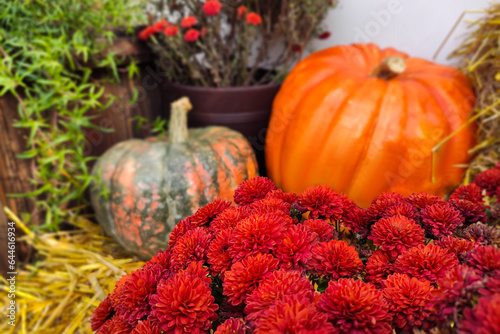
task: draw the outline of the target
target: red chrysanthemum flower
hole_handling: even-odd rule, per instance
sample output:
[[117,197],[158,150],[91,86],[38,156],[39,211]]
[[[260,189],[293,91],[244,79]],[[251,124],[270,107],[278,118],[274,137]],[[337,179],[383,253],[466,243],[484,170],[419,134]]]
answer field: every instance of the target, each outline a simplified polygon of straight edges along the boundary
[[411,277],[415,277],[422,281],[427,280],[434,284],[438,279],[442,277],[450,270],[459,264],[457,256],[438,246],[431,244],[427,245],[420,245],[410,249],[400,255],[394,263],[394,268],[397,273],[407,274]]
[[476,184],[472,183],[473,184],[464,185],[460,186],[454,191],[452,195],[450,195],[450,200],[467,200],[476,203],[480,204],[483,203],[483,197],[481,188],[479,188]]
[[207,255],[208,261],[210,265],[210,270],[213,276],[221,274],[221,277],[224,277],[224,273],[231,267],[232,262],[232,258],[230,255],[228,250],[230,246],[229,242],[232,232],[231,228],[225,230],[221,230],[216,237],[210,244]]
[[181,26],[186,29],[188,29],[197,24],[197,18],[194,16],[188,16],[183,18],[182,18],[181,22]]
[[131,278],[130,274],[125,274],[127,275],[124,275],[117,281],[115,285],[115,289],[113,290],[109,296],[113,309],[116,310],[121,307],[121,298],[125,284]]
[[246,7],[242,5],[243,6],[239,6],[237,10],[237,15],[239,19],[240,17],[240,19],[244,17],[245,13],[247,12],[247,8]]
[[338,193],[338,195],[342,203],[342,207],[343,213],[342,211],[342,216],[347,215],[350,211],[355,209],[359,209],[359,206],[351,199],[346,195],[343,193]]
[[234,305],[238,305],[244,302],[249,294],[255,289],[260,282],[278,268],[279,261],[269,254],[263,254],[259,253],[254,256],[249,256],[240,261],[233,264],[230,270],[226,272],[224,281],[223,294],[228,297],[228,302]]
[[321,40],[328,39],[331,35],[331,33],[329,31],[325,31],[321,33],[316,37],[319,37],[317,38]]
[[408,218],[409,219],[413,220],[418,223],[420,219],[420,215],[418,211],[414,206],[409,203],[405,202],[401,202],[396,204],[389,207],[385,210],[383,212],[381,218],[387,218],[400,215]]
[[200,36],[200,31],[192,28],[185,32],[184,39],[186,42],[195,42]]
[[166,20],[161,20],[159,21],[158,21],[152,26],[154,30],[154,32],[160,32],[165,31],[163,30],[169,26],[169,22]]
[[485,334],[500,333],[500,294],[495,294],[490,296],[482,297],[474,308],[465,310],[463,319],[458,323],[458,334]]
[[152,265],[135,270],[130,274],[130,278],[124,284],[120,299],[120,306],[116,311],[120,318],[134,327],[136,326],[139,320],[145,320],[150,313],[151,309],[149,303],[151,296],[156,293],[157,285],[161,279],[167,272],[161,265]]
[[233,259],[234,263],[249,255],[254,255],[258,253],[270,253],[282,242],[285,230],[287,229],[288,224],[284,222],[280,215],[270,214],[265,214],[261,215],[253,215],[240,222],[232,232],[230,243],[229,253]]
[[358,207],[354,207],[348,212],[343,214],[342,221],[342,225],[349,228],[350,230],[359,235],[361,239],[367,236],[369,232],[369,222],[366,215],[364,210]]
[[450,204],[444,202],[442,203],[438,203],[425,207],[421,212],[422,220],[422,224],[425,230],[431,235],[436,238],[440,238],[452,235],[458,226],[463,224],[464,220],[459,211],[453,208]]
[[309,218],[326,218],[334,220],[339,220],[342,216],[343,210],[342,205],[343,203],[341,197],[337,193],[327,186],[319,185],[310,187],[300,194],[298,200],[298,204],[306,209],[310,212]]
[[479,203],[466,200],[462,199],[453,199],[449,201],[452,206],[459,211],[462,217],[464,217],[464,225],[467,226],[479,222],[486,222],[486,217],[485,208]]
[[188,217],[181,220],[177,223],[172,231],[169,235],[168,247],[169,246],[170,247],[174,246],[178,239],[194,228],[191,223],[190,218],[191,217]]
[[146,40],[150,37],[149,36],[155,33],[155,30],[153,26],[149,26],[139,32],[138,34],[138,38],[142,40]]
[[247,218],[251,213],[249,206],[242,207],[230,207],[225,210],[219,214],[218,214],[216,218],[211,222],[209,227],[211,231],[218,233],[220,231],[229,229],[230,230],[237,226],[239,222]]
[[277,190],[273,190],[266,194],[265,198],[273,198],[280,199],[285,202],[292,204],[298,199],[298,195],[294,193],[286,193],[279,189]]
[[285,269],[293,269],[302,272],[306,270],[307,264],[312,255],[312,247],[318,242],[318,238],[316,234],[307,229],[305,225],[302,224],[298,225],[293,225],[286,230],[282,238],[282,242],[278,244],[273,254],[280,260],[280,268]]
[[248,326],[245,325],[245,323],[244,319],[240,318],[229,318],[220,325],[218,326],[216,332],[215,330],[215,334],[246,334],[247,332]]
[[217,15],[221,11],[222,5],[219,1],[215,0],[208,0],[204,3],[203,8],[203,10],[205,14],[209,16],[213,16]]
[[407,202],[411,204],[416,208],[419,210],[423,209],[428,206],[440,203],[443,203],[444,201],[441,197],[434,195],[426,193],[414,193],[404,200]]
[[494,226],[489,226],[485,224],[481,223],[478,223],[471,225],[464,230],[465,239],[466,238],[470,240],[481,244],[485,246],[488,245],[496,246],[500,246],[500,229]]
[[262,19],[260,15],[254,12],[251,12],[247,14],[246,18],[246,22],[253,25],[258,25],[262,23]]
[[291,48],[293,52],[299,53],[303,51],[303,47],[302,46],[298,44],[293,44]]
[[314,288],[309,280],[301,275],[298,271],[291,271],[279,270],[274,272],[262,281],[256,289],[247,297],[246,302],[245,312],[247,315],[246,319],[250,321],[255,321],[260,318],[265,311],[277,300],[281,300],[284,296],[291,295],[298,295],[309,300],[311,302],[313,301],[315,294]]
[[323,314],[319,313],[309,299],[297,294],[290,296],[284,296],[282,300],[277,300],[256,322],[255,334],[280,333],[309,333],[324,334],[335,333],[334,328],[327,320],[327,317]]
[[291,204],[284,201],[280,199],[274,198],[265,198],[252,203],[250,206],[253,214],[264,214],[268,213],[281,212],[286,214],[290,213]]
[[380,288],[381,283],[394,273],[394,269],[393,265],[390,261],[389,255],[382,251],[377,250],[368,258],[367,263],[365,269],[366,274],[365,279],[366,281],[371,283]]
[[393,321],[394,326],[404,331],[409,331],[414,328],[426,328],[426,322],[434,313],[433,305],[431,299],[434,288],[429,281],[421,281],[414,277],[410,279],[409,275],[399,274],[390,275],[385,282],[384,280],[382,293],[389,305],[390,311],[394,316]]
[[500,250],[492,246],[483,246],[477,248],[473,250],[467,254],[467,259],[466,263],[477,271],[479,274],[484,275],[493,274],[496,270],[500,270]]
[[99,329],[96,333],[97,334],[128,334],[134,329],[127,322],[123,321],[120,317],[116,316],[114,316],[114,317],[104,323]]
[[172,249],[171,264],[171,268],[175,271],[186,268],[189,263],[199,261],[205,262],[208,258],[206,257],[210,243],[213,238],[212,234],[208,233],[204,227],[199,227],[189,231],[176,242]]
[[171,249],[170,247],[165,250],[166,251],[160,250],[158,250],[156,254],[152,257],[152,259],[147,262],[146,262],[144,266],[155,265],[157,264],[162,266],[165,270],[170,268],[171,254]]
[[207,276],[209,274],[207,269],[203,267],[204,263],[200,261],[198,262],[191,262],[187,267],[187,268],[179,271],[178,274],[181,275],[193,276],[199,278],[208,286],[211,284],[211,278]]
[[479,292],[484,296],[490,296],[494,294],[500,294],[500,271],[497,271],[495,276],[487,278],[487,280],[484,288],[483,289],[479,289]]
[[328,317],[328,321],[334,325],[334,329],[329,333],[391,333],[391,329],[390,322],[392,317],[388,313],[389,308],[380,290],[377,290],[371,283],[365,283],[360,280],[346,279],[341,279],[338,281],[330,281],[328,287],[319,299],[316,305],[317,309]]
[[241,183],[235,191],[234,196],[234,202],[240,206],[248,205],[261,199],[265,198],[268,193],[272,191],[277,190],[277,186],[268,178],[264,177],[256,177],[247,180]]
[[337,279],[341,277],[347,277],[352,276],[363,269],[363,264],[358,254],[353,246],[349,246],[345,241],[331,240],[331,241],[319,243],[312,250],[312,256],[309,262],[309,267],[314,270],[319,274],[326,275],[333,279]]
[[134,328],[130,334],[161,334],[159,327],[148,320],[144,320],[146,321],[139,321],[138,325]]
[[477,274],[472,268],[464,265],[460,265],[447,272],[445,276],[437,281],[438,289],[433,291],[432,296],[432,301],[440,319],[448,318],[448,320],[453,321],[457,315],[462,313],[463,309],[472,306],[473,296],[477,294],[478,289],[482,286],[482,277]]
[[179,31],[179,27],[175,25],[170,25],[165,28],[164,33],[167,37],[168,36],[172,37],[177,35]]
[[93,312],[90,320],[91,326],[92,331],[96,331],[107,321],[113,317],[115,313],[111,303],[110,295],[108,295],[98,306]]
[[372,225],[380,219],[382,218],[383,214],[387,209],[396,204],[401,203],[404,199],[403,195],[396,193],[390,192],[388,193],[384,193],[376,197],[372,202],[370,206],[364,212],[365,218],[368,222],[368,225]]
[[218,308],[214,298],[211,294],[211,290],[202,279],[191,275],[176,275],[171,279],[160,283],[157,289],[157,293],[151,297],[151,317],[161,330],[170,333],[198,333],[202,331],[207,331],[212,327],[211,322],[218,319],[216,312]]
[[475,178],[474,182],[477,186],[483,190],[485,190],[488,196],[493,196],[496,194],[496,190],[500,187],[500,169],[490,169],[480,173]]
[[211,223],[217,216],[219,214],[231,206],[232,203],[229,201],[221,199],[216,199],[216,200],[200,208],[190,217],[190,221],[193,227],[191,228],[207,225]]
[[393,259],[406,250],[424,243],[425,241],[424,230],[417,224],[413,221],[403,216],[395,216],[388,218],[384,218],[380,220],[372,226],[371,234],[368,238],[373,241],[376,246],[379,246],[384,251]]
[[458,256],[463,255],[469,251],[480,246],[480,244],[464,239],[449,236],[442,239],[438,241],[437,240],[433,242],[435,245],[439,246],[444,249],[445,249],[449,252],[454,254]]
[[333,226],[329,222],[325,220],[315,219],[309,219],[305,221],[304,220],[303,224],[306,228],[312,232],[316,233],[318,236],[318,241],[322,242],[329,241],[333,239],[338,239],[338,235]]

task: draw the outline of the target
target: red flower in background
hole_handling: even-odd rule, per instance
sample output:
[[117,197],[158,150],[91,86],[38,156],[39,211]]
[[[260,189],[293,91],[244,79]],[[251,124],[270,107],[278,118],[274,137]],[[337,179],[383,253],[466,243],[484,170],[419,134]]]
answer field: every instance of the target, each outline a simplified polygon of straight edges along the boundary
[[467,254],[467,259],[466,263],[477,271],[480,275],[486,275],[494,273],[496,270],[500,270],[500,249],[496,248],[492,246],[483,246],[475,249]]
[[450,195],[450,200],[467,200],[472,202],[481,204],[483,201],[483,197],[481,188],[479,188],[476,184],[472,183],[473,184],[464,185],[460,186],[454,191],[452,195]]
[[159,330],[158,326],[154,325],[151,321],[147,320],[145,321],[139,321],[138,325],[134,328],[130,334],[161,334],[160,330]]
[[379,287],[384,280],[390,275],[394,274],[394,269],[393,265],[390,261],[389,257],[384,251],[377,250],[368,259],[365,270],[366,273],[365,280]]
[[458,226],[463,224],[464,220],[459,211],[453,208],[450,204],[445,202],[441,203],[437,203],[426,207],[421,211],[422,220],[422,224],[425,230],[435,238],[439,238],[452,235]]
[[303,50],[302,46],[298,44],[295,44],[291,46],[292,51],[297,53],[301,53]]
[[287,214],[290,212],[291,204],[284,201],[280,199],[274,198],[267,198],[266,198],[253,202],[250,206],[253,214],[263,214],[277,212],[281,212]]
[[279,300],[288,295],[298,295],[309,300],[309,303],[313,301],[315,294],[315,290],[311,283],[306,277],[302,277],[298,271],[292,271],[278,270],[271,274],[261,282],[257,289],[256,289],[250,294],[246,300],[245,312],[248,320],[255,321],[259,319],[265,311],[271,307],[276,300]]
[[446,237],[438,241],[434,241],[433,243],[438,246],[458,256],[467,253],[467,252],[480,246],[480,244],[470,241],[466,239],[462,239],[449,236],[451,237]]
[[325,31],[323,32],[318,35],[318,39],[322,40],[327,39],[331,36],[331,33],[329,31]]
[[209,0],[204,3],[203,8],[204,13],[209,16],[213,16],[217,15],[221,11],[222,5],[219,1],[215,0]]
[[312,250],[312,256],[309,262],[310,269],[314,269],[319,274],[326,275],[333,279],[337,279],[341,277],[345,277],[352,276],[363,269],[363,264],[358,254],[353,246],[349,246],[345,241],[331,240],[331,241],[319,243]]
[[195,25],[197,24],[197,18],[193,16],[186,16],[188,17],[184,17],[181,21],[181,26],[186,29],[190,28]]
[[157,323],[161,330],[170,333],[194,333],[202,331],[200,330],[208,331],[212,326],[211,322],[218,319],[216,312],[219,307],[215,303],[209,287],[204,283],[202,279],[189,275],[181,275],[177,274],[171,279],[160,283],[157,289],[157,293],[151,297],[151,317],[154,322]]
[[480,298],[478,304],[474,308],[465,310],[463,319],[458,324],[458,334],[485,334],[500,333],[500,294],[495,294],[493,295]]
[[366,219],[366,215],[364,210],[358,207],[354,207],[348,212],[343,214],[342,221],[342,225],[348,227],[352,231],[361,235],[361,239],[362,238],[366,237],[369,232],[368,220]]
[[249,294],[255,289],[260,282],[278,268],[279,261],[269,254],[263,254],[259,253],[254,256],[249,256],[240,261],[233,264],[230,270],[226,272],[224,280],[223,294],[228,297],[228,302],[234,305],[238,305],[244,302]]
[[212,234],[208,233],[205,228],[199,227],[189,231],[176,242],[172,249],[171,264],[172,269],[175,271],[186,268],[189,263],[199,261],[205,262],[207,258],[206,257],[210,243],[213,238]]
[[405,201],[411,204],[418,209],[423,209],[428,206],[439,203],[443,203],[444,201],[441,197],[434,195],[426,193],[415,193],[411,195],[405,200]]
[[250,24],[257,25],[261,24],[262,23],[262,19],[260,15],[254,12],[251,12],[247,14],[246,18],[246,22]]
[[475,223],[466,228],[464,231],[465,238],[470,240],[481,244],[485,246],[488,245],[496,246],[500,246],[500,229],[494,226],[490,226],[482,223]]
[[400,254],[406,250],[424,243],[425,239],[424,234],[424,230],[417,224],[414,221],[402,216],[392,216],[394,217],[380,219],[379,221],[372,226],[371,234],[368,238],[373,241],[376,246],[380,246],[381,249],[389,254],[392,259],[394,259]]
[[165,30],[165,28],[169,26],[169,22],[165,20],[161,20],[155,23],[154,22],[153,28],[154,32],[161,32]]
[[209,227],[211,231],[216,232],[229,229],[231,230],[241,221],[247,218],[251,213],[250,207],[229,207],[219,214],[218,214],[216,218],[211,222]]
[[494,168],[495,169],[490,169],[480,173],[475,177],[474,183],[480,188],[486,191],[487,196],[495,196],[497,190],[500,186],[500,169]]
[[308,333],[325,334],[334,333],[334,327],[327,322],[327,317],[323,314],[319,313],[309,299],[300,295],[293,295],[291,296],[284,296],[282,300],[278,300],[267,310],[263,314],[256,322],[255,334],[276,333]]
[[328,218],[334,220],[338,220],[342,217],[343,209],[342,205],[343,203],[341,197],[337,193],[327,186],[318,185],[310,187],[300,194],[298,200],[298,204],[310,212],[309,218]]
[[329,221],[318,219],[309,219],[301,223],[309,230],[317,234],[320,242],[329,241],[333,239],[338,239],[337,233],[332,225],[327,222]]
[[180,238],[184,235],[189,231],[193,229],[193,227],[190,220],[190,216],[181,220],[177,223],[172,231],[169,235],[169,239],[168,246],[170,247],[174,246],[178,239]]
[[142,40],[146,40],[148,39],[150,35],[155,33],[155,31],[154,27],[150,26],[147,27],[139,32],[138,34],[138,38]]
[[191,224],[194,227],[192,228],[206,225],[211,223],[217,216],[217,215],[221,213],[226,209],[230,207],[232,203],[229,201],[221,199],[217,199],[212,202],[198,209],[190,218]]
[[298,199],[298,195],[294,193],[286,193],[279,189],[277,190],[273,190],[266,194],[265,198],[273,198],[280,199],[285,202],[292,204]]
[[115,312],[112,306],[110,296],[109,298],[109,294],[98,306],[93,312],[90,320],[91,326],[92,331],[96,331],[107,321],[112,318]]
[[165,28],[164,33],[167,37],[168,36],[172,37],[177,35],[179,31],[179,27],[175,25],[169,25],[169,26]]
[[211,266],[210,267],[211,274],[215,276],[219,274],[223,277],[225,272],[231,267],[232,262],[232,258],[230,255],[228,250],[230,246],[229,241],[232,233],[232,229],[226,229],[220,231],[216,237],[210,244],[207,255],[208,262]]
[[384,212],[389,208],[397,204],[403,202],[404,198],[401,194],[390,192],[384,193],[376,197],[372,202],[370,206],[364,212],[365,218],[368,222],[368,225],[371,225],[376,222],[383,217]]
[[211,284],[211,279],[208,275],[208,271],[207,269],[203,267],[204,263],[205,262],[198,261],[200,262],[191,262],[187,267],[187,268],[179,271],[178,274],[181,275],[191,276],[199,278],[208,286]]
[[244,16],[247,11],[246,7],[244,6],[239,6],[237,10],[237,15],[239,19],[240,17],[240,19],[244,17]]
[[117,316],[114,316],[112,319],[108,320],[105,324],[100,327],[96,334],[128,334],[131,332],[133,328],[127,323]]
[[245,181],[239,185],[234,194],[234,202],[240,206],[248,205],[261,199],[265,198],[268,193],[272,191],[277,190],[277,186],[268,178],[264,177],[256,177]]
[[220,325],[217,328],[217,329],[214,334],[246,334],[248,328],[245,324],[244,320],[240,318],[229,318]]
[[384,280],[382,293],[385,299],[389,304],[390,311],[394,316],[393,322],[396,327],[404,331],[409,331],[413,328],[425,328],[425,322],[434,312],[433,306],[431,302],[431,295],[434,290],[429,281],[419,281],[416,277],[410,278],[408,275],[396,274],[389,276],[385,282]]
[[199,39],[200,33],[198,30],[194,29],[190,29],[185,33],[184,38],[186,42],[194,42]]
[[166,251],[158,250],[157,252],[152,258],[152,259],[147,262],[146,262],[144,266],[156,265],[156,264],[160,265],[165,269],[169,269],[170,267],[171,253],[171,249],[170,247],[165,250]]
[[345,279],[341,279],[337,281],[330,281],[328,287],[320,297],[317,303],[317,309],[328,317],[328,321],[334,325],[334,329],[328,333],[391,333],[391,328],[390,324],[392,316],[388,314],[389,307],[383,297],[382,292],[378,290],[371,284],[362,282],[361,280]]
[[420,220],[420,215],[418,211],[414,206],[409,203],[405,202],[400,202],[389,207],[383,211],[381,218],[388,218],[400,215],[406,217],[415,221],[415,222],[419,222]]
[[283,236],[281,244],[280,242],[273,253],[280,261],[280,268],[296,270],[302,272],[306,270],[307,264],[312,255],[311,251],[313,247],[318,241],[318,235],[308,230],[307,227],[302,224],[300,225],[293,225],[286,230]]
[[472,202],[468,200],[460,199],[453,199],[448,202],[455,208],[455,209],[459,211],[462,217],[464,217],[464,225],[470,225],[479,222],[486,222],[486,214],[484,211],[485,208],[479,203],[475,202]]
[[411,277],[415,277],[421,281],[427,280],[434,283],[440,278],[445,276],[446,272],[450,270],[459,264],[457,256],[440,247],[432,244],[427,245],[420,245],[410,249],[400,255],[397,259],[394,264],[395,271],[398,273],[407,274]]

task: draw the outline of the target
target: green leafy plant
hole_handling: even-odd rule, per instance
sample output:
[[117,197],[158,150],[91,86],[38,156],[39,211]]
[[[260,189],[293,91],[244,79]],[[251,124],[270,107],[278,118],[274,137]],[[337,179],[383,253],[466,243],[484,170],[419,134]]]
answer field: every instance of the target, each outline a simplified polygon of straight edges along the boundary
[[[25,194],[17,194],[13,196],[28,196],[37,202],[31,225],[41,228],[56,230],[61,222],[80,211],[86,204],[83,194],[95,178],[91,176],[87,163],[95,157],[85,156],[84,151],[86,139],[84,129],[98,128],[91,122],[97,112],[110,106],[116,99],[112,96],[104,96],[104,88],[91,76],[95,68],[108,70],[112,79],[119,81],[118,67],[124,60],[107,50],[112,43],[117,29],[132,32],[131,26],[139,20],[141,1],[121,0],[82,0],[76,1],[60,0],[42,1],[0,0],[0,54],[0,96],[11,94],[18,100],[19,117],[14,126],[27,130],[27,148],[18,158],[34,159],[33,192]],[[129,76],[137,72],[136,63],[129,64]],[[43,221],[37,221],[43,216]]]

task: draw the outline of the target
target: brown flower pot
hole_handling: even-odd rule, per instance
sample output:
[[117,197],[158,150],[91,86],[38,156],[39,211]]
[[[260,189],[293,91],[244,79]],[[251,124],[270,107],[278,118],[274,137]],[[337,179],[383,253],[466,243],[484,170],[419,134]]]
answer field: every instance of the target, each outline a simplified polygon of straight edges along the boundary
[[198,87],[168,83],[164,85],[165,102],[170,103],[183,96],[188,96],[194,108],[188,115],[188,122],[190,127],[203,127],[213,125],[225,126],[242,133],[248,139],[256,154],[259,166],[260,175],[266,175],[264,156],[265,139],[272,107],[273,100],[280,88],[280,84],[275,84],[259,86],[218,88],[206,87]]

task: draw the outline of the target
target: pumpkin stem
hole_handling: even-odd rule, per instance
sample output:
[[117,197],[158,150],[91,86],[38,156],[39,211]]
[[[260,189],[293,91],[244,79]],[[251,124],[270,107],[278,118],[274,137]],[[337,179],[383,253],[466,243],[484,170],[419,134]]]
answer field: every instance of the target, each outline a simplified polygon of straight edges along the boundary
[[169,129],[169,143],[182,143],[187,141],[188,137],[187,117],[187,113],[192,109],[192,105],[187,97],[184,97],[176,101],[171,104],[171,111]]
[[404,58],[400,56],[392,56],[383,59],[381,63],[372,71],[371,76],[386,80],[390,80],[403,73],[406,69],[406,62]]

